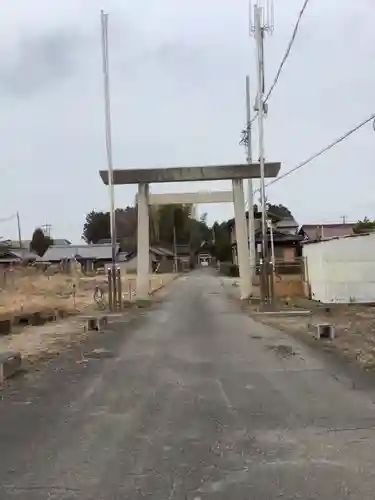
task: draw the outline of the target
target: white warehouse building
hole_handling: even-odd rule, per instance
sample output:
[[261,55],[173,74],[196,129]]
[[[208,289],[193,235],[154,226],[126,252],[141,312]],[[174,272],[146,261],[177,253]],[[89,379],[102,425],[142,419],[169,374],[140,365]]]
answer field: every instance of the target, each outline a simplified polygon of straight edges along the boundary
[[312,299],[325,303],[348,303],[352,302],[363,303],[375,302],[375,233],[355,235],[312,242],[303,243],[303,257],[305,258],[306,278],[309,284]]

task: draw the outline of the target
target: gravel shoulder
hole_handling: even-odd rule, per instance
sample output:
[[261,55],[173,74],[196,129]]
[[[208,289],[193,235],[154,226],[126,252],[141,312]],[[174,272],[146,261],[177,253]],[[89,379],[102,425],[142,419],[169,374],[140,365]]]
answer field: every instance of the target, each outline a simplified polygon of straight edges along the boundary
[[[260,314],[258,305],[245,302],[241,302],[241,310],[259,322],[290,334],[313,347],[330,354],[342,365],[355,366],[364,371],[371,373],[375,371],[375,306],[353,304],[345,305],[335,304],[325,305],[310,300],[297,298],[281,302],[281,307],[297,309],[303,309],[311,311],[311,315],[307,316],[290,315],[276,316]],[[335,331],[335,341],[323,340],[317,341],[315,337],[316,327],[320,323],[333,324]],[[239,295],[238,280],[225,277],[220,280],[228,296],[239,302]]]

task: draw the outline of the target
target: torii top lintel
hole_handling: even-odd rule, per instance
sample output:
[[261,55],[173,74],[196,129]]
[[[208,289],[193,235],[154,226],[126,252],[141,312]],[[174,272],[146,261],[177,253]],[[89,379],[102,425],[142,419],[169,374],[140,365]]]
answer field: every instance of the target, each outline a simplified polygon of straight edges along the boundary
[[[259,162],[250,164],[225,165],[203,166],[177,167],[142,169],[115,169],[113,172],[113,185],[138,184],[143,183],[147,184],[156,183],[185,182],[223,180],[261,178]],[[273,178],[277,176],[281,167],[281,162],[275,162],[271,163],[265,163],[264,173],[266,178]],[[98,172],[104,183],[108,186],[109,174],[108,170],[102,170]]]

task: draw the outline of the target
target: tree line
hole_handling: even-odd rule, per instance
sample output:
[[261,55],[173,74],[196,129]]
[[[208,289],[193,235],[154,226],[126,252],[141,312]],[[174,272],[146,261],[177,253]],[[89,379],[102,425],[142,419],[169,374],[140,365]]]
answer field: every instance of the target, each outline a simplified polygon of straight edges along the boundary
[[[198,249],[203,242],[212,245],[213,239],[212,229],[207,225],[207,214],[203,214],[199,220],[192,218],[191,213],[191,207],[187,205],[164,205],[159,207],[151,206],[150,211],[149,224],[150,244],[164,246],[172,248],[175,243],[179,245],[188,245],[193,250]],[[117,209],[115,212],[115,221],[117,241],[121,242],[125,242],[128,247],[136,248],[138,222],[137,217],[137,207],[129,206],[124,209]],[[86,217],[83,229],[83,239],[88,243],[94,244],[105,241],[109,241],[111,237],[110,224],[110,216],[109,212],[103,212],[91,211]]]
[[[150,207],[149,229],[150,233],[150,244],[173,248],[174,243],[181,245],[189,245],[192,252],[196,251],[203,243],[219,261],[231,261],[232,255],[229,226],[229,221],[216,222],[210,227],[207,222],[207,214],[203,214],[198,221],[191,217],[191,205],[166,205]],[[83,227],[83,238],[87,244],[95,244],[106,241],[110,241],[110,217],[109,212],[93,211],[86,215]],[[117,209],[115,213],[115,222],[118,242],[126,242],[126,246],[136,249],[137,235],[137,206],[128,206],[123,209]],[[53,245],[53,239],[46,235],[41,228],[37,227],[33,233],[29,249],[42,257],[49,247]],[[267,210],[280,219],[293,217],[289,208],[281,204],[268,204]],[[353,233],[361,233],[375,230],[375,221],[367,217],[358,221],[353,229]],[[10,249],[10,242],[0,238],[0,257],[5,256]],[[254,213],[259,209],[255,204]]]
[[[175,241],[178,244],[188,244],[192,252],[196,251],[203,243],[219,261],[232,261],[232,252],[229,227],[229,221],[215,222],[211,227],[207,223],[207,214],[203,214],[199,221],[191,218],[191,206],[185,205],[150,206],[149,230],[150,234],[150,244],[171,247]],[[88,243],[96,243],[110,240],[110,217],[109,212],[100,212],[92,211],[87,215],[83,230],[83,239]],[[115,220],[117,239],[120,243],[126,241],[128,247],[136,247],[137,221],[137,207],[129,206],[124,209],[117,209],[115,213]],[[283,205],[269,205],[268,209],[278,218],[292,217],[291,211]],[[255,204],[254,213],[258,210]]]
[[[52,246],[54,242],[52,238],[45,234],[42,228],[38,227],[34,230],[29,246],[29,250],[34,253],[41,257],[44,255],[48,248]],[[0,257],[5,257],[10,254],[13,248],[11,241],[5,240],[0,237]]]

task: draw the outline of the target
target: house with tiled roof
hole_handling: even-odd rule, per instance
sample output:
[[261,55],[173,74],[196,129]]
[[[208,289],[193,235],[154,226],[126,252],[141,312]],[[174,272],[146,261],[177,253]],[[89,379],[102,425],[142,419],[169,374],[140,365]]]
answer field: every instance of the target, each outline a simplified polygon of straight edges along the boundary
[[[48,248],[44,255],[36,260],[38,263],[55,264],[65,261],[74,260],[80,262],[85,269],[92,268],[104,267],[104,263],[111,262],[112,256],[112,246],[108,244],[99,244],[67,245],[54,245]],[[117,256],[119,252],[119,245],[117,245],[115,251]]]
[[[300,243],[303,238],[298,232],[299,225],[293,217],[280,218],[268,210],[267,215],[272,227],[268,227],[268,241],[270,254],[274,250],[275,262],[298,267],[300,262],[301,252]],[[261,212],[254,208],[255,242],[256,247],[262,243]],[[237,244],[235,230],[235,220],[233,219],[228,222],[231,240],[233,263],[237,264]],[[248,212],[246,212],[246,219],[248,222]],[[271,241],[273,241],[273,249],[271,249]]]

